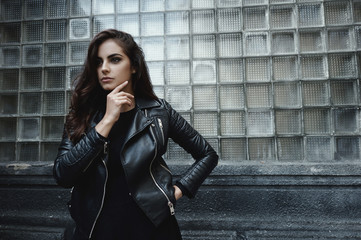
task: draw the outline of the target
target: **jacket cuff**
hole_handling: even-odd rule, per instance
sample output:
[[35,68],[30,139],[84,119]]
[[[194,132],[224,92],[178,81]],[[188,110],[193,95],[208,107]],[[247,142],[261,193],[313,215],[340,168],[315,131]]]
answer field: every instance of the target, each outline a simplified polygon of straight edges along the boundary
[[181,183],[177,181],[175,184],[182,192],[182,194],[188,197],[188,198],[192,198],[193,197],[191,193],[190,195],[190,193]]

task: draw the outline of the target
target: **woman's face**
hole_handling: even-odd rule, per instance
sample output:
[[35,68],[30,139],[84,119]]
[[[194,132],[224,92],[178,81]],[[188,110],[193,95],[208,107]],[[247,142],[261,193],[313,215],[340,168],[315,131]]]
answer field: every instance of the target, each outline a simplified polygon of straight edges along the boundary
[[128,92],[133,94],[131,76],[135,71],[131,64],[130,60],[121,47],[112,39],[108,39],[99,46],[97,60],[97,69],[98,79],[101,86],[104,90],[111,91],[116,87],[126,81],[130,81],[127,85],[122,91]]

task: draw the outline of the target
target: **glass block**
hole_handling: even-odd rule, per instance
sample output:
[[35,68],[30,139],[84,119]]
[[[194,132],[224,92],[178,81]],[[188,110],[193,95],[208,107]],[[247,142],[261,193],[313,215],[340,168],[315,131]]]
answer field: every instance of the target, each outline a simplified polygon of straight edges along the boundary
[[16,91],[18,90],[19,82],[19,70],[15,69],[10,69],[6,70],[0,70],[0,92],[1,90],[10,91]]
[[46,54],[45,64],[50,65],[61,65],[65,64],[66,56],[66,47],[65,43],[55,43],[53,44],[46,44],[45,47],[46,51],[45,56]]
[[42,118],[42,132],[41,130],[43,140],[60,140],[63,133],[64,123],[64,118],[62,117],[44,117],[46,118]]
[[330,113],[329,109],[323,109],[319,108],[321,109],[305,109],[304,112],[304,130],[306,134],[329,134],[330,132],[330,121],[331,121],[330,117]]
[[356,75],[356,68],[354,56],[353,54],[349,54],[345,53],[347,54],[331,54],[328,56],[329,72],[329,76],[332,78],[346,78],[355,77]]
[[338,29],[336,30],[329,30],[328,33],[328,46],[329,50],[349,50],[353,47],[352,46],[350,35],[350,30],[348,29]]
[[274,160],[275,158],[275,146],[274,139],[272,138],[251,138],[248,140],[249,156],[250,160]]
[[0,113],[1,115],[12,114],[16,114],[18,111],[18,95],[16,94],[12,94],[8,93],[6,94],[2,93],[0,96]]
[[216,43],[215,36],[213,35],[201,35],[199,36],[193,36],[193,57],[196,58],[215,58],[215,54]]
[[194,113],[194,127],[198,132],[204,136],[217,136],[218,128],[218,122],[217,113],[210,112],[206,112],[202,113],[196,112],[198,113]]
[[272,52],[275,54],[285,54],[294,53],[296,48],[295,47],[295,37],[294,32],[277,32],[272,34]]
[[190,83],[190,66],[188,61],[180,61],[174,62],[170,61],[166,63],[166,80],[168,85],[188,84]]
[[293,3],[297,0],[269,0],[269,3],[272,4],[278,4],[289,3]]
[[220,95],[219,99],[220,103],[220,108],[223,109],[237,109],[244,108],[245,106],[244,86],[242,85],[227,85],[223,86],[220,86]]
[[272,106],[272,98],[271,85],[269,84],[248,84],[246,89],[247,103],[247,104],[249,108],[260,108],[265,107],[267,108]]
[[226,136],[245,135],[246,130],[245,113],[244,111],[234,111],[230,112],[221,112],[220,120],[221,122],[221,136]]
[[39,143],[29,142],[27,143],[19,143],[17,149],[18,161],[37,161],[39,158]]
[[20,140],[39,140],[40,128],[40,122],[39,118],[20,118],[19,121],[19,127],[18,136]]
[[291,28],[295,26],[295,22],[294,17],[295,19],[295,13],[293,8],[292,5],[290,6],[271,6],[270,9],[270,27],[275,29],[276,28]]
[[[360,50],[361,48],[361,26],[357,27],[355,27],[356,43],[356,48]],[[361,10],[360,13],[361,15]]]
[[302,160],[303,158],[303,149],[302,138],[295,138],[289,137],[287,138],[277,138],[277,147],[278,159],[281,161],[287,161],[294,162],[298,160]]
[[166,0],[166,10],[182,10],[189,9],[191,0]]
[[247,118],[247,127],[248,135],[251,136],[265,136],[274,134],[274,126],[273,115],[272,111],[260,111],[250,112],[249,110]]
[[303,98],[303,105],[306,106],[324,106],[329,104],[328,82],[303,82],[302,84]]
[[192,0],[192,8],[196,9],[205,8],[213,8],[215,7],[214,0]]
[[15,143],[10,142],[0,142],[0,161],[6,162],[10,161],[14,161],[15,159]]
[[14,118],[0,118],[0,140],[3,141],[15,141],[16,137],[16,119]]
[[65,67],[58,67],[54,68],[46,68],[45,71],[45,83],[44,85],[45,89],[64,89],[65,85],[66,74]]
[[64,92],[46,92],[44,93],[43,108],[44,114],[64,114],[65,108],[65,96]]
[[259,5],[264,5],[268,4],[268,0],[243,0],[243,6]]
[[322,52],[324,49],[323,38],[321,33],[322,32],[317,30],[315,31],[300,31],[299,34],[299,44],[300,52]]
[[42,0],[32,0],[30,1],[24,1],[24,6],[25,4],[24,11],[24,18],[27,19],[36,19],[43,18],[44,12],[44,8],[45,2]]
[[118,16],[116,21],[117,23],[117,28],[132,35],[134,37],[139,36],[139,25],[140,27],[139,19],[139,15],[137,14],[129,14],[125,15],[120,15]]
[[300,86],[298,82],[294,82],[288,83],[289,82],[285,83],[275,83],[274,86],[274,103],[276,107],[301,107],[301,95]]
[[193,83],[198,84],[200,83],[205,84],[212,83],[216,83],[216,68],[215,61],[193,61]]
[[70,12],[71,16],[89,16],[91,11],[91,1],[85,0],[70,0]]
[[190,154],[185,151],[185,150],[172,140],[170,138],[169,142],[168,155],[170,161],[182,160],[182,164],[185,160],[191,160],[192,158]]
[[24,45],[23,48],[22,54],[23,58],[23,62],[22,62],[24,66],[38,66],[43,64],[43,46],[41,45]]
[[89,18],[80,18],[76,19],[71,19],[69,20],[70,30],[69,35],[69,39],[85,39],[90,38],[90,22]]
[[298,8],[298,21],[299,27],[307,27],[322,26],[323,24],[323,19],[321,3],[317,3],[319,4],[307,4],[299,5]]
[[247,33],[245,37],[245,54],[248,55],[265,55],[269,53],[268,40],[268,33]]
[[57,143],[42,143],[41,146],[41,152],[40,161],[50,161],[56,158],[59,144]]
[[67,9],[67,0],[48,0],[47,3],[47,11],[46,9],[47,17],[49,18],[53,18],[66,17],[68,12]]
[[20,62],[20,52],[19,47],[16,47],[11,46],[7,47],[0,47],[0,61],[1,67],[14,67],[19,66]]
[[354,18],[354,22],[361,22],[361,2],[353,1],[353,8]]
[[341,137],[335,139],[336,143],[336,148],[335,159],[338,160],[355,160],[359,161],[360,157],[360,138],[356,137]]
[[328,161],[333,159],[333,157],[331,145],[331,139],[328,137],[307,137],[306,142],[306,158],[308,162],[321,161]]
[[147,13],[141,15],[141,32],[142,36],[149,36],[164,35],[164,14],[162,13]]
[[269,59],[267,58],[249,58],[247,59],[246,60],[246,80],[249,82],[269,82],[270,80],[270,74],[269,70],[270,68]]
[[49,21],[46,21],[46,39],[49,41],[54,41],[65,40],[66,38],[67,31],[66,26],[66,20],[53,20]]
[[244,138],[235,138],[233,139],[221,139],[220,143],[221,149],[221,159],[224,161],[236,161],[238,162],[242,160],[247,160],[247,148],[246,139]]
[[2,0],[0,4],[1,4],[0,7],[1,11],[0,18],[2,21],[15,20],[21,20],[22,14],[22,5],[21,0]]
[[167,12],[165,16],[165,23],[166,21],[165,29],[165,33],[168,34],[189,34],[189,13],[187,12]]
[[217,6],[218,8],[235,7],[240,7],[242,4],[242,0],[216,0]]
[[192,11],[192,29],[193,33],[211,33],[215,31],[215,12],[212,10],[204,10],[200,11]]
[[40,68],[27,68],[29,69],[23,68],[21,74],[20,89],[23,90],[40,90],[42,85],[42,69]]
[[217,89],[215,85],[213,86],[194,86],[193,89],[193,108],[196,110],[202,110],[206,109],[210,110],[216,110],[217,108]]
[[150,38],[143,38],[142,41],[141,46],[143,49],[145,56],[146,61],[151,61],[164,60],[164,38],[162,37],[152,37]]
[[167,59],[189,59],[190,45],[188,36],[176,36],[172,37],[167,37],[166,42],[166,53]]
[[86,56],[88,48],[89,43],[87,42],[71,42],[73,43],[69,43],[69,51],[70,51],[68,55],[70,64],[83,64],[86,58]]
[[74,67],[68,67],[67,71],[66,80],[66,89],[71,89],[73,87],[73,83],[76,77],[80,74],[83,69],[83,67],[81,66],[76,66]]
[[187,111],[191,109],[192,105],[192,99],[191,88],[187,86],[185,87],[168,87],[166,90],[166,99],[172,106],[172,107],[178,111]]
[[[149,71],[149,72],[151,79],[153,85],[164,85],[164,62],[149,62],[147,63]],[[189,73],[189,70],[188,71]]]
[[154,92],[157,97],[165,99],[163,98],[165,98],[164,93],[164,87],[162,86],[163,87],[158,86],[154,86],[153,89]]
[[356,105],[357,103],[357,82],[355,81],[332,81],[330,85],[331,87],[331,93],[332,103],[335,105]]
[[0,43],[20,43],[21,33],[21,24],[19,23],[3,23],[5,24],[0,24]]
[[350,5],[348,1],[334,1],[330,2],[326,2],[324,3],[325,21],[327,25],[333,25],[348,24],[352,22]]
[[252,7],[250,8],[244,8],[243,11],[243,15],[244,27],[246,30],[265,29],[267,28],[268,24],[268,18],[266,17],[267,13],[266,7]]
[[43,31],[44,33],[43,26],[43,21],[29,21],[27,22],[23,22],[23,30],[22,41],[25,42],[39,42],[43,41]]
[[230,83],[238,83],[243,82],[243,61],[240,59],[227,59],[225,60],[220,60],[218,61],[219,65],[219,74],[220,82],[225,83],[229,82]]
[[20,114],[32,114],[32,115],[41,113],[41,101],[42,103],[41,97],[41,93],[37,92],[39,93],[21,93],[20,98]]
[[242,29],[242,14],[240,9],[239,8],[236,8],[232,9],[221,9],[217,10],[218,18],[217,16],[218,30],[220,32],[240,32]]
[[315,79],[326,78],[326,66],[325,59],[323,56],[319,55],[312,55],[308,56],[301,56],[300,60],[301,64],[302,78],[305,79]]
[[357,117],[357,113],[356,109],[347,109],[341,108],[343,109],[335,109],[334,112],[334,124],[335,132],[338,133],[350,134],[359,132],[358,131]]
[[298,63],[296,57],[290,56],[292,57],[274,57],[272,61],[273,79],[276,80],[294,80],[298,79],[298,74],[297,67]]
[[93,19],[93,35],[94,35],[104,30],[114,28],[115,26],[115,16],[113,15],[107,16],[95,16]]
[[238,57],[242,55],[242,35],[240,34],[220,34],[218,40],[219,41],[218,45],[219,53],[219,57]]
[[92,1],[93,3],[92,8],[93,14],[99,15],[100,14],[113,14],[115,9],[114,0],[94,0]]
[[117,5],[117,13],[135,13],[139,11],[139,1],[129,0],[118,0],[116,1]]
[[165,9],[164,2],[166,1],[162,0],[140,0],[140,7],[142,12],[149,12],[164,11]]
[[276,124],[275,122],[276,128],[276,133],[279,134],[301,134],[301,129],[302,125],[301,122],[302,118],[300,110],[276,110],[275,114],[275,118]]

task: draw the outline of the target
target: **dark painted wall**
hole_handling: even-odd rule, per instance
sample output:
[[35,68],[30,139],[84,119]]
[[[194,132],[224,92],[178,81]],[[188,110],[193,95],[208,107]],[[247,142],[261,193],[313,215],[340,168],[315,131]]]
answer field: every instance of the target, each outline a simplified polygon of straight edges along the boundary
[[[177,204],[176,214],[185,239],[193,240],[264,239],[361,239],[361,168],[359,164],[317,165],[313,164],[305,165],[268,165],[264,164],[246,165],[218,166],[212,174],[206,181],[195,198],[190,200],[183,197]],[[0,239],[34,239],[38,240],[47,239],[70,239],[73,223],[67,211],[66,204],[70,197],[70,190],[58,187],[52,177],[52,163],[43,162],[25,164],[13,164],[1,163],[0,168]],[[173,165],[172,169],[175,174],[179,174],[187,167]]]

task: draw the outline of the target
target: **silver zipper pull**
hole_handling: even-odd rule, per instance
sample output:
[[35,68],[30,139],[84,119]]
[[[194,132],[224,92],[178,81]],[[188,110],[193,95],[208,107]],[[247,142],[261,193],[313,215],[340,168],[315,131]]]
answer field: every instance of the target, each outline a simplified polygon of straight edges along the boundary
[[175,210],[172,202],[170,200],[168,203],[168,207],[169,205],[171,215],[175,215]]
[[104,154],[108,154],[108,142],[105,142],[104,145]]
[[160,128],[164,129],[163,128],[163,125],[161,119],[159,117],[158,120]]

